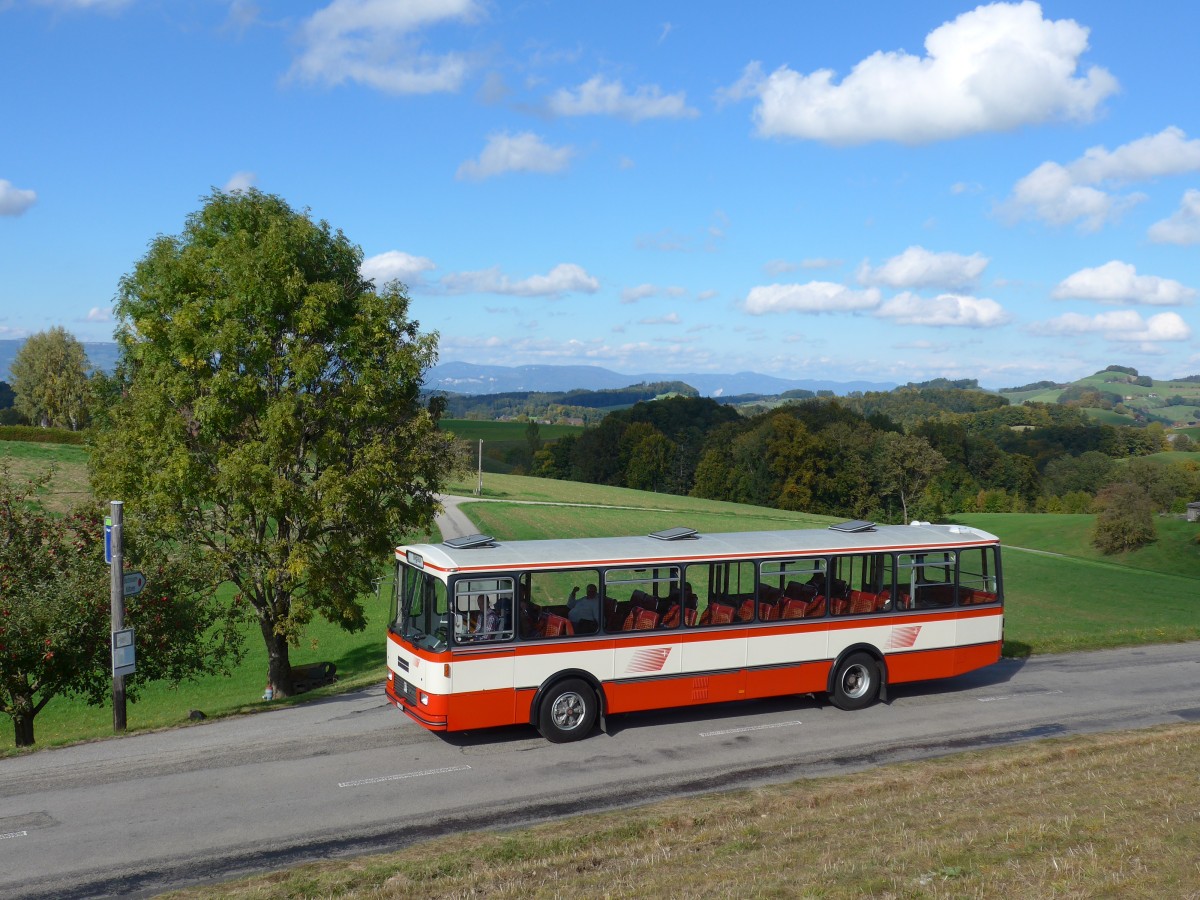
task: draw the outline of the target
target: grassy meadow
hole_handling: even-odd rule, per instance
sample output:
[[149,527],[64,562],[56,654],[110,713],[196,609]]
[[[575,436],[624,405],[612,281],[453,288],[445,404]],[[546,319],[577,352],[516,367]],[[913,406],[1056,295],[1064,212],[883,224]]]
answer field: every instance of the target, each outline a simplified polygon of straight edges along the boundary
[[31,443],[20,441],[0,441],[0,463],[6,464],[17,480],[21,482],[53,470],[53,478],[36,496],[45,508],[57,512],[63,512],[90,498],[87,473],[87,450],[80,445]]

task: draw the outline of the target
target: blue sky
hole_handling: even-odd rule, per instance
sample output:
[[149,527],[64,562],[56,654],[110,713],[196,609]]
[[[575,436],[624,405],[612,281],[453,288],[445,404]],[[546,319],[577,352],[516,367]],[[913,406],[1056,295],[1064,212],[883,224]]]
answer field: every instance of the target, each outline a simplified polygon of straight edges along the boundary
[[85,341],[111,340],[113,294],[156,234],[176,234],[210,190],[256,187],[326,220],[363,248],[367,276],[409,284],[414,318],[440,334],[441,359],[500,364],[596,364],[623,372],[764,372],[784,377],[887,380],[976,377],[989,388],[1078,377],[1117,362],[1158,378],[1200,373],[1200,53],[1200,5],[1190,2],[743,4],[435,0],[302,2],[231,0],[0,0],[0,338],[17,338],[61,324]]

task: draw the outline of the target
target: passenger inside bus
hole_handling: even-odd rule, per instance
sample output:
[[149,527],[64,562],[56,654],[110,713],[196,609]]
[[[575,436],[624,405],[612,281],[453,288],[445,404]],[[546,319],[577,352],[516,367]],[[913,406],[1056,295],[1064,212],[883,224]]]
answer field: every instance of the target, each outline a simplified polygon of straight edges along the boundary
[[585,596],[581,597],[577,596],[579,590],[578,586],[573,588],[567,602],[567,617],[578,634],[594,633],[598,630],[601,613],[600,600],[597,584],[587,584]]

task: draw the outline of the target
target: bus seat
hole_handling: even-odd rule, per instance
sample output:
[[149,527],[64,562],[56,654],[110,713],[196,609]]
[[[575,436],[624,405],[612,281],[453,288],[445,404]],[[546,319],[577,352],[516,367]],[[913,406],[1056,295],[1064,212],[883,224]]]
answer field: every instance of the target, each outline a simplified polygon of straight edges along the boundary
[[662,628],[673,628],[679,625],[680,619],[680,605],[677,603],[671,606],[663,616],[658,626]]
[[708,624],[727,624],[733,621],[735,611],[734,607],[723,603],[717,603],[715,602],[710,604],[706,612],[709,616],[709,620]]
[[758,613],[760,621],[772,621],[780,618],[780,608],[779,604],[771,602],[759,602]]
[[754,620],[754,600],[751,598],[743,601],[738,608],[737,617],[738,621],[746,622]]
[[550,637],[574,634],[574,629],[572,624],[569,619],[555,614],[550,614],[545,617],[545,624],[544,637]]
[[779,618],[784,619],[796,619],[804,617],[807,608],[809,604],[804,600],[793,598],[786,598],[781,605]]
[[804,617],[820,617],[825,615],[826,607],[826,598],[822,595],[818,595],[808,602],[804,613]]
[[862,614],[874,611],[876,607],[877,595],[870,592],[851,590],[849,593],[849,612],[852,614]]
[[696,625],[697,615],[695,608],[689,608],[684,611],[684,621],[687,626],[692,626]]

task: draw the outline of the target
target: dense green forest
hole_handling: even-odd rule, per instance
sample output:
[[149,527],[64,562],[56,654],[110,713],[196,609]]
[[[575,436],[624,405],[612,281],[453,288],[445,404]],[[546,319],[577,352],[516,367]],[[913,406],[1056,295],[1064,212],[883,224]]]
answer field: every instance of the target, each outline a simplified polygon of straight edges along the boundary
[[[1098,509],[1115,484],[1135,487],[1121,495],[1123,505],[1149,503],[1148,512],[1182,511],[1186,502],[1200,498],[1200,468],[1190,453],[1163,454],[1171,445],[1161,424],[1142,428],[1101,424],[1071,405],[1040,403],[1013,404],[993,393],[962,388],[912,387],[835,399],[815,398],[793,402],[748,417],[707,397],[671,397],[609,413],[598,426],[544,445],[534,456],[531,474],[881,521],[939,518],[965,511],[997,512],[1018,511],[1081,512]],[[1192,442],[1178,435],[1174,445],[1189,450]]]

